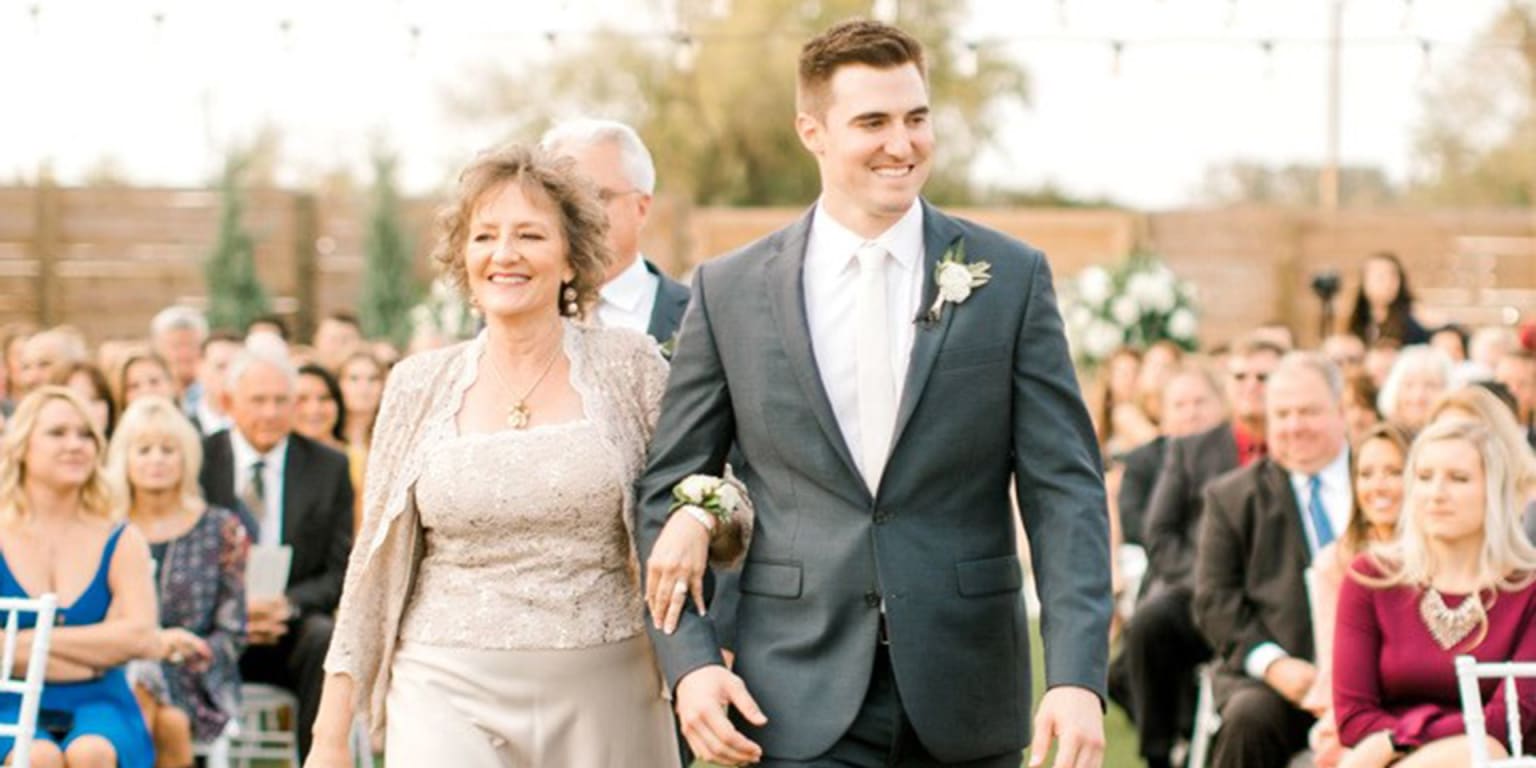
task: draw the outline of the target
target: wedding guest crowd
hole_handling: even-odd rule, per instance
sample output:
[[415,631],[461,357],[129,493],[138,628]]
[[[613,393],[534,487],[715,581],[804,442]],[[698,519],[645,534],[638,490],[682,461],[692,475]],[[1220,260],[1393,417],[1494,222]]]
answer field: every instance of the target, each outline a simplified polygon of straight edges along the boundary
[[[639,252],[657,181],[650,153],[629,126],[582,118],[554,126],[537,145],[506,145],[471,162],[442,217],[434,260],[485,323],[473,341],[411,355],[367,337],[356,313],[330,311],[303,345],[282,316],[259,317],[242,330],[210,328],[201,310],[176,304],[154,315],[141,338],[104,340],[94,347],[73,327],[0,327],[0,597],[60,596],[33,765],[194,766],[198,750],[238,731],[243,683],[266,683],[292,692],[299,754],[313,766],[346,765],[356,717],[404,764],[498,765],[505,750],[542,755],[541,764],[689,766],[692,746],[747,760],[804,735],[762,715],[742,683],[763,669],[736,670],[738,631],[735,618],[742,591],[760,617],[827,576],[802,562],[767,562],[739,583],[755,512],[671,516],[635,544],[636,494],[691,292]],[[1428,323],[1401,258],[1383,251],[1362,260],[1354,302],[1339,331],[1304,346],[1286,323],[1266,322],[1215,349],[1185,349],[1169,341],[1117,349],[1100,364],[1080,436],[1090,458],[1095,437],[1108,493],[1119,653],[1109,667],[1109,694],[1131,717],[1148,768],[1180,765],[1192,746],[1197,688],[1205,682],[1219,714],[1208,763],[1217,768],[1281,768],[1303,752],[1317,768],[1463,766],[1469,753],[1452,660],[1536,660],[1536,330]],[[888,636],[903,594],[856,594],[879,630],[870,695],[827,754],[844,755],[889,712],[899,749],[935,765],[896,693],[904,667]],[[692,671],[659,678],[655,649],[726,662],[698,677],[723,692],[678,724],[666,700]],[[960,595],[1013,598],[1023,579],[1010,555],[960,564]],[[749,453],[779,461],[754,424],[710,449],[711,461],[731,468]],[[882,453],[859,443],[857,491],[870,493],[873,526],[898,513],[877,504]],[[1510,753],[1501,683],[1481,683],[1492,754]],[[854,234],[824,225],[799,232],[816,250],[839,246],[861,271]],[[888,231],[913,235],[938,213],[913,198]],[[880,25],[854,26],[888,56],[918,45]],[[894,67],[835,59],[827,71],[920,72],[922,51]],[[1513,696],[1527,737],[1536,736],[1536,687],[1520,685]],[[249,564],[287,562],[283,583],[258,592]],[[719,394],[733,383],[719,370],[686,383]],[[0,692],[0,722],[19,714],[19,697]],[[1066,682],[1092,704],[1097,680]],[[837,401],[820,428],[847,420]],[[807,627],[769,654],[799,648]],[[650,481],[652,507],[672,491]],[[858,197],[829,175],[828,192]],[[795,533],[763,529],[772,546]],[[722,483],[746,498],[730,470]]]
[[[0,458],[0,485],[19,494],[0,507],[0,595],[60,594],[66,631],[54,631],[44,707],[33,765],[192,766],[195,748],[226,736],[239,715],[241,682],[269,681],[292,690],[299,700],[295,729],[306,751],[323,662],[354,524],[352,454],[365,456],[372,429],[346,431],[340,419],[353,412],[370,428],[387,368],[357,350],[346,359],[357,404],[349,410],[334,372],[324,369],[328,445],[310,442],[289,427],[316,423],[292,350],[255,338],[253,353],[245,336],[208,329],[200,312],[179,305],[157,314],[143,340],[102,342],[95,355],[73,328],[6,329],[5,400],[10,411]],[[288,588],[278,595],[246,595],[246,558],[252,545],[292,548]],[[0,715],[17,701],[0,695]]]
[[[1179,763],[1191,746],[1196,667],[1214,657],[1210,675],[1221,724],[1212,736],[1210,766],[1284,766],[1300,751],[1316,766],[1464,765],[1467,761],[1451,658],[1464,652],[1485,659],[1536,661],[1536,650],[1513,640],[1536,629],[1523,598],[1536,566],[1522,557],[1536,531],[1535,358],[1507,328],[1472,328],[1451,324],[1428,329],[1420,322],[1402,263],[1385,252],[1365,260],[1357,304],[1342,333],[1321,339],[1317,353],[1270,354],[1247,398],[1237,386],[1251,372],[1253,341],[1235,345],[1225,357],[1230,376],[1226,394],[1233,422],[1203,436],[1144,438],[1114,445],[1124,459],[1124,476],[1109,475],[1110,488],[1118,487],[1120,526],[1143,525],[1144,537],[1122,536],[1124,544],[1145,546],[1149,560],[1145,580],[1128,613],[1110,689],[1134,721],[1142,757],[1151,768]],[[1509,489],[1496,501],[1467,503],[1456,543],[1441,545],[1432,531],[1452,510],[1451,496],[1430,494],[1430,477],[1440,471],[1464,484],[1473,466]],[[1098,427],[1155,420],[1146,410],[1127,416],[1127,391],[1141,351],[1125,347],[1100,370]],[[1467,634],[1435,642],[1426,602],[1436,589]],[[1491,564],[1492,572],[1457,571],[1442,589],[1423,564],[1456,558]],[[1427,719],[1397,720],[1409,706],[1441,708]],[[1536,714],[1536,691],[1519,688],[1521,713]],[[1496,553],[1468,542],[1516,538]],[[1494,755],[1510,747],[1502,728],[1492,730]],[[1195,355],[1193,365],[1214,365],[1216,357]],[[1428,659],[1434,670],[1405,672]],[[1414,455],[1445,466],[1413,465]],[[1492,683],[1483,685],[1485,701],[1495,696]],[[1149,464],[1161,465],[1148,488]]]

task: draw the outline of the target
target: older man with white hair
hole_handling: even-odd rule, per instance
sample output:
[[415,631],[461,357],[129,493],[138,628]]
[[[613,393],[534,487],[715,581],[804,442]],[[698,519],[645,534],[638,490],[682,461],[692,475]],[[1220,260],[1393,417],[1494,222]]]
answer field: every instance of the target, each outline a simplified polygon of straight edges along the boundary
[[248,350],[238,354],[228,367],[223,407],[233,426],[205,439],[201,484],[208,502],[238,511],[259,546],[285,546],[291,549],[291,566],[284,594],[275,596],[252,595],[248,601],[249,646],[240,663],[244,680],[274,684],[293,691],[299,700],[297,729],[301,753],[307,754],[324,674],[323,668],[352,541],[353,491],[345,455],[293,433],[296,372],[285,357]]
[[195,415],[202,398],[198,375],[203,343],[209,335],[209,327],[201,311],[187,305],[172,305],[157,313],[150,323],[150,339],[153,350],[166,361],[175,380],[175,386],[188,416]]
[[668,277],[640,254],[640,238],[647,221],[654,194],[656,174],[651,154],[632,127],[615,121],[584,118],[561,123],[545,133],[540,146],[553,153],[573,158],[578,170],[595,184],[609,220],[607,240],[614,259],[608,270],[596,310],[597,319],[606,326],[624,327],[648,333],[667,349],[677,330],[690,297],[688,288]]

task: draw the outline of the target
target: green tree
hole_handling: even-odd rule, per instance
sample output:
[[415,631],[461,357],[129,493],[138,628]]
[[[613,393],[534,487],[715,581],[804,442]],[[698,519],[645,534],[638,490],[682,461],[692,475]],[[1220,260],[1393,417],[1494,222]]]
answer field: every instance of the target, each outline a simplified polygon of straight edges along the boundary
[[1464,59],[1438,77],[1425,94],[1423,123],[1418,130],[1417,142],[1422,163],[1415,197],[1429,203],[1459,205],[1506,205],[1527,206],[1536,204],[1536,0],[1512,0],[1498,15]]
[[[1321,167],[1310,164],[1291,164],[1279,167],[1243,161],[1212,165],[1204,174],[1203,197],[1212,203],[1221,204],[1251,203],[1299,207],[1314,207],[1320,205]],[[1395,201],[1402,195],[1380,168],[1368,166],[1342,166],[1339,171],[1341,204],[1345,206],[1378,206]]]
[[270,302],[265,289],[256,273],[254,257],[254,242],[242,222],[244,203],[244,180],[248,165],[248,156],[240,151],[231,151],[227,158],[220,185],[221,203],[220,219],[216,242],[205,263],[205,278],[208,300],[207,319],[213,327],[244,328],[252,318],[270,312]]
[[[462,92],[449,94],[450,103],[463,118],[508,126],[523,140],[536,137],[554,114],[581,113],[615,117],[633,124],[646,139],[656,161],[661,186],[698,204],[743,205],[804,205],[820,190],[815,164],[799,143],[793,129],[795,64],[802,42],[840,20],[869,14],[870,0],[758,0],[723,3],[719,0],[674,0],[668,9],[652,4],[658,18],[676,17],[681,33],[663,41],[602,30],[580,40],[556,39],[556,55],[534,75],[528,71],[489,71]],[[970,168],[978,153],[1000,137],[994,109],[1009,100],[1024,101],[1028,91],[1026,73],[1000,49],[982,45],[969,46],[952,32],[968,14],[966,2],[905,2],[895,23],[919,38],[927,49],[929,78],[939,156],[925,193],[940,203],[963,204],[975,198]]]
[[394,180],[397,158],[383,151],[376,151],[373,160],[375,176],[371,192],[370,211],[365,243],[365,270],[359,305],[359,317],[364,333],[371,338],[386,338],[398,345],[407,344],[412,330],[411,309],[421,297],[421,287],[415,274],[411,243],[401,222],[400,203]]

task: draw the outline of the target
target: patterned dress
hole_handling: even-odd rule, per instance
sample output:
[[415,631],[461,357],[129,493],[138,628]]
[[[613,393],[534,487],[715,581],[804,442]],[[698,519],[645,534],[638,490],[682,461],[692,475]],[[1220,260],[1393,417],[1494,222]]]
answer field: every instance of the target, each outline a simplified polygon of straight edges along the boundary
[[196,672],[187,665],[164,662],[137,662],[132,671],[135,682],[162,700],[186,712],[191,720],[194,741],[205,744],[219,737],[227,722],[239,712],[239,658],[246,645],[245,571],[249,542],[237,515],[220,507],[209,507],[190,531],[175,539],[150,545],[155,564],[162,627],[181,627],[206,640],[213,653],[208,668]]

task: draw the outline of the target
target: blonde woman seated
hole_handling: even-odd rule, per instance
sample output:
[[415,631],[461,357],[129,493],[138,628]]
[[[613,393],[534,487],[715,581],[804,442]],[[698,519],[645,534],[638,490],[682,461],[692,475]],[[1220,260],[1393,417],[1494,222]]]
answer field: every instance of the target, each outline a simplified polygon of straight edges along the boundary
[[1491,431],[1506,455],[1522,500],[1524,528],[1528,540],[1536,542],[1536,455],[1525,441],[1524,431],[1516,420],[1513,408],[1484,386],[1473,384],[1450,391],[1438,401],[1431,415],[1431,423],[1452,422],[1471,422],[1481,424]]
[[[1339,764],[1345,768],[1465,766],[1469,756],[1453,658],[1467,653],[1481,660],[1536,661],[1536,549],[1520,534],[1517,484],[1502,447],[1487,428],[1474,423],[1434,424],[1417,439],[1408,460],[1404,510],[1399,541],[1357,558],[1341,588],[1335,630],[1333,677],[1334,708],[1341,742],[1350,749]],[[1491,754],[1507,755],[1506,712],[1501,680],[1485,680],[1482,684]],[[1516,694],[1526,739],[1536,736],[1536,687],[1525,685]]]
[[[123,669],[131,659],[153,656],[159,652],[148,548],[137,529],[112,520],[112,495],[99,463],[105,445],[80,397],[65,387],[45,386],[33,390],[20,404],[0,444],[0,596],[26,598],[51,593],[59,598],[59,617],[52,632],[37,735],[31,750],[31,764],[40,768],[118,766],[125,768],[152,768],[154,749]],[[23,636],[17,646],[16,673],[25,670],[34,616],[22,616]],[[18,694],[0,692],[0,722],[17,723],[20,701]],[[12,738],[0,736],[0,758],[11,760]]]
[[1336,609],[1340,587],[1351,562],[1362,552],[1394,541],[1403,500],[1404,469],[1409,451],[1409,440],[1396,426],[1383,423],[1368,430],[1355,446],[1351,455],[1351,477],[1353,501],[1345,530],[1339,538],[1318,552],[1312,564],[1312,614],[1317,670],[1312,689],[1302,703],[1303,707],[1319,717],[1309,740],[1317,768],[1335,766],[1342,754],[1332,710],[1332,650]]
[[205,503],[197,481],[202,463],[201,439],[192,424],[168,398],[146,395],[129,406],[109,449],[107,476],[118,492],[123,514],[147,539],[154,562],[160,613],[161,654],[156,659],[133,663],[130,670],[140,702],[155,739],[159,766],[178,767],[192,765],[192,742],[207,744],[218,738],[239,711],[239,659],[246,646],[245,566],[249,547],[244,527],[233,512]]
[[[595,298],[608,260],[601,203],[568,161],[512,145],[481,156],[462,173],[456,198],[442,214],[436,260],[485,317],[486,329],[473,341],[407,358],[388,378],[367,468],[364,525],[353,550],[332,644],[308,768],[348,766],[347,735],[355,712],[365,712],[376,736],[383,730],[386,766],[678,766],[678,745],[649,638],[632,537],[632,492],[659,409],[667,368],[653,340],[635,331],[590,327],[579,322]],[[714,522],[715,544],[741,546],[737,522],[679,515],[662,532],[669,573],[687,571],[683,589],[668,594],[654,616],[681,608],[692,582],[696,600]]]

